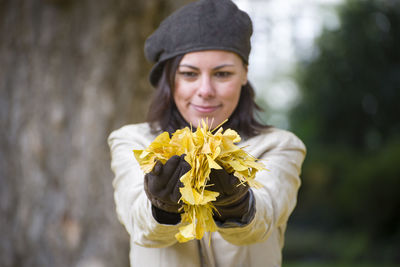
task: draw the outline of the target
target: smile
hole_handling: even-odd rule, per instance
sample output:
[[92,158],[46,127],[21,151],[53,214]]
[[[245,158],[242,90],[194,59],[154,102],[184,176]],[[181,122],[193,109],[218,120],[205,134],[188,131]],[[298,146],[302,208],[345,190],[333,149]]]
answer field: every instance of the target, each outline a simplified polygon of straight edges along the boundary
[[211,113],[215,111],[221,107],[221,105],[211,106],[206,106],[191,104],[192,106],[197,112],[202,113]]

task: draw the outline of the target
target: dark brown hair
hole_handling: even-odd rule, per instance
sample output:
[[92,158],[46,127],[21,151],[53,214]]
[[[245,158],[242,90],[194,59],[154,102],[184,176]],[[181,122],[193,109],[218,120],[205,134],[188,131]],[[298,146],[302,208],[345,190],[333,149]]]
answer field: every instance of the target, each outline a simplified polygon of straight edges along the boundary
[[[147,120],[150,124],[152,131],[155,133],[161,130],[172,133],[179,129],[189,125],[183,118],[175,105],[172,93],[175,82],[175,74],[184,55],[180,55],[165,62],[161,76],[151,102],[148,113]],[[262,130],[271,127],[262,123],[257,118],[257,113],[263,110],[254,102],[255,93],[253,88],[249,82],[246,85],[242,86],[240,98],[237,107],[227,121],[222,127],[225,129],[230,128],[236,130],[239,134],[247,137],[251,137],[259,134]]]

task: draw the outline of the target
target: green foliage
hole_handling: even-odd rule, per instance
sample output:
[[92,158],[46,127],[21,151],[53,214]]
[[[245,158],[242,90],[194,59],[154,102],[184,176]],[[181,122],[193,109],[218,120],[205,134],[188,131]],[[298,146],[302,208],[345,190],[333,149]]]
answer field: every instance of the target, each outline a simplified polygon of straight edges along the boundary
[[308,154],[303,170],[303,187],[300,193],[299,204],[293,218],[293,223],[315,227],[321,230],[357,232],[366,237],[363,242],[367,250],[377,252],[370,254],[366,253],[363,257],[382,261],[384,257],[396,262],[400,260],[392,250],[400,251],[400,196],[399,192],[400,186],[400,106],[398,102],[400,98],[400,1],[380,0],[349,0],[338,9],[341,27],[335,30],[325,30],[316,43],[318,53],[314,58],[301,62],[298,67],[296,77],[303,94],[303,100],[293,111],[291,115],[292,130],[304,140],[308,148]]
[[373,148],[379,145],[387,137],[400,132],[400,127],[397,116],[400,109],[396,103],[400,98],[400,1],[359,1],[353,0],[346,3],[339,11],[341,26],[338,30],[332,31],[325,30],[317,43],[320,56],[308,62],[303,62],[299,68],[298,79],[299,84],[303,90],[304,101],[293,113],[293,124],[295,128],[301,129],[303,125],[307,126],[308,135],[315,141],[332,144],[340,143],[349,145],[356,148]]

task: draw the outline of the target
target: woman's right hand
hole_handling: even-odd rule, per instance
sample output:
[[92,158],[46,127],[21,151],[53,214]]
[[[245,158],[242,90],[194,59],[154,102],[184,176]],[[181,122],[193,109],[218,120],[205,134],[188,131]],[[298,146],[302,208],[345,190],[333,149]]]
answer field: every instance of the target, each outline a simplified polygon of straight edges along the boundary
[[178,202],[181,196],[179,188],[183,186],[183,185],[180,179],[183,175],[191,169],[191,167],[184,159],[185,154],[180,156],[176,155],[168,160],[164,165],[158,161],[153,170],[144,176],[144,187],[146,194],[153,206],[163,211],[174,213],[178,213],[181,206]]

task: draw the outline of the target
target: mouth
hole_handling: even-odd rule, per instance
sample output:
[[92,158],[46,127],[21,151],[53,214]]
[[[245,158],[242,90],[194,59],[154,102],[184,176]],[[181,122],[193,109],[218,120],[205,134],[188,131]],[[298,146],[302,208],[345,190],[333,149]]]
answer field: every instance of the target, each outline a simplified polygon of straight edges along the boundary
[[202,113],[212,113],[214,112],[222,106],[220,105],[199,105],[191,104],[192,106],[197,112]]

